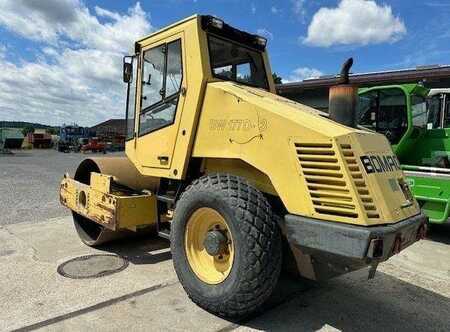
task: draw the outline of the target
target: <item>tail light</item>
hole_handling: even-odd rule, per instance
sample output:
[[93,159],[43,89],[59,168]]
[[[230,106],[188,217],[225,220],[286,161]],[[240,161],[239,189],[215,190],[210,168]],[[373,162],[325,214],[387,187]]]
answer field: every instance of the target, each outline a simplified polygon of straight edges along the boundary
[[397,235],[397,237],[395,239],[392,252],[394,253],[392,254],[399,254],[402,249],[402,239],[401,235]]
[[378,258],[383,256],[383,240],[382,238],[378,238],[371,241],[373,241],[373,258]]
[[422,224],[419,228],[417,232],[416,240],[417,238],[417,240],[421,240],[426,238],[427,228],[428,227],[424,224]]

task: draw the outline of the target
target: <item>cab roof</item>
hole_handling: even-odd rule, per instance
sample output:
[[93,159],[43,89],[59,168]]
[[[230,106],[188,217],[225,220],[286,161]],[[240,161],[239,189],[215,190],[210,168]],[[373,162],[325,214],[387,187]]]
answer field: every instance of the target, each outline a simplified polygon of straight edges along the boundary
[[388,89],[392,89],[396,88],[401,89],[407,93],[408,94],[413,94],[418,95],[424,97],[428,96],[429,90],[429,89],[420,84],[399,84],[395,85],[391,85],[377,86],[367,88],[363,88],[359,89],[358,93],[361,94],[370,91]]
[[[243,31],[233,27],[227,24],[222,20],[216,17],[209,15],[200,15],[196,14],[191,16],[167,26],[136,41],[135,46],[135,52],[138,53],[140,49],[140,44],[146,40],[176,27],[187,22],[196,20],[200,21],[201,27],[204,30],[229,39],[264,52],[267,43],[267,39],[261,36]],[[214,22],[218,21],[222,23],[220,29]]]

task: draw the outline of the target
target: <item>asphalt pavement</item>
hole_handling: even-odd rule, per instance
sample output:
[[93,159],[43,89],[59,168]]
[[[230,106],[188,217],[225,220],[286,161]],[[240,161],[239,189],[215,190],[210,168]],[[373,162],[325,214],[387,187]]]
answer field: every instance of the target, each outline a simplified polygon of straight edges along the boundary
[[[52,218],[69,215],[68,209],[62,209],[59,203],[59,184],[64,173],[68,172],[73,175],[78,165],[83,159],[93,154],[69,153],[62,153],[53,149],[37,150],[21,150],[13,151],[12,155],[0,155],[0,225],[13,224],[25,221],[30,222],[38,222]],[[118,154],[116,153],[106,155],[107,156]]]
[[[280,331],[450,331],[450,226],[433,228],[427,240],[421,241],[379,266],[375,279],[367,281],[367,268],[320,284],[302,281],[284,275],[275,294],[268,304],[265,311],[253,317],[238,321],[223,320],[201,309],[189,300],[178,281],[172,265],[169,244],[166,240],[148,237],[128,240],[94,249],[83,245],[76,235],[69,212],[58,204],[58,187],[62,174],[67,171],[72,173],[80,161],[88,155],[58,153],[52,150],[34,150],[0,158],[0,331],[29,331],[33,330],[58,331],[82,331],[86,330],[107,331],[255,331],[259,330]],[[126,259],[129,264],[116,273],[91,279],[72,279],[59,274],[57,269],[72,259],[88,256],[94,254],[117,255]],[[81,265],[84,274],[91,267]]]

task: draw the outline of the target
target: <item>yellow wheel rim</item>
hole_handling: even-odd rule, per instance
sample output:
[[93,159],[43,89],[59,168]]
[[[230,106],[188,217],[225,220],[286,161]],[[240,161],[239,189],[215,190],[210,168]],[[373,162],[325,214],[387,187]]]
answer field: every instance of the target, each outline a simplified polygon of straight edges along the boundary
[[[203,207],[195,211],[188,220],[185,235],[185,250],[190,267],[199,279],[208,284],[218,284],[224,281],[230,273],[232,267],[234,256],[234,247],[231,233],[225,220],[218,212],[210,208]],[[213,231],[220,232],[226,239],[226,244],[223,245],[219,254],[215,255],[210,255],[205,248],[205,240],[209,232]]]

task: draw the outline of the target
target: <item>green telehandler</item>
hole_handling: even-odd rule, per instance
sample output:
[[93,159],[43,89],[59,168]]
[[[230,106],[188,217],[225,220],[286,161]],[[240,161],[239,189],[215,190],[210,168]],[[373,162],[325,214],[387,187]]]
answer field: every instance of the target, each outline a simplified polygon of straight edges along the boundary
[[[430,223],[442,224],[449,220],[450,208],[450,122],[447,102],[448,96],[444,91],[430,90],[419,84],[400,84],[359,89],[359,100],[356,118],[358,125],[370,131],[374,131],[384,134],[390,142],[400,162],[414,195],[424,212],[428,215]],[[374,167],[384,167],[375,160],[374,160]]]

